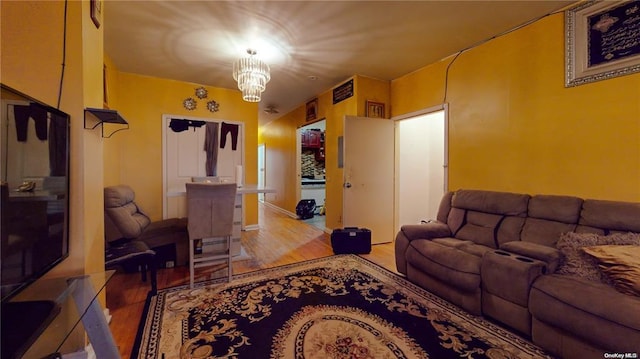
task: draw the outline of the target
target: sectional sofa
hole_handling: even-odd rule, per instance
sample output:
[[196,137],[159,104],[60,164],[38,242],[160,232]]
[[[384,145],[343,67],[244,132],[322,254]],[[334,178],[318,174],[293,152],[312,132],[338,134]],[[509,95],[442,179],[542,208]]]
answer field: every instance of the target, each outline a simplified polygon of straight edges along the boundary
[[[436,219],[417,224],[403,225],[396,238],[395,251],[397,269],[413,282],[474,314],[488,317],[518,331],[554,355],[564,358],[604,358],[606,353],[640,353],[640,279],[637,275],[640,262],[640,203],[606,201],[554,195],[534,195],[476,190],[459,190],[443,196]],[[588,252],[623,248],[623,257],[635,263],[611,263],[611,259]]]

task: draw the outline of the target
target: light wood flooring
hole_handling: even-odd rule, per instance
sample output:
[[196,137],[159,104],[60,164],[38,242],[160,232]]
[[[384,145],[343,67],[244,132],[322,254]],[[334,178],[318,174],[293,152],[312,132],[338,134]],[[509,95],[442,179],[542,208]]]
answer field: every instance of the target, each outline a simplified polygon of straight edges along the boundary
[[[259,208],[259,219],[260,229],[242,232],[242,245],[250,259],[233,262],[233,274],[243,273],[328,256],[333,254],[330,242],[330,236],[314,226],[290,217],[260,203]],[[148,292],[150,288],[149,282],[142,282],[139,273],[125,273],[118,271],[108,284],[106,302],[112,316],[110,327],[122,358],[129,358],[132,350]],[[157,276],[159,289],[187,284],[189,280],[188,266],[166,269],[160,269]],[[372,253],[362,256],[396,273],[393,243],[373,245]],[[227,269],[221,270],[214,268],[196,270],[196,280],[213,275],[225,276]]]

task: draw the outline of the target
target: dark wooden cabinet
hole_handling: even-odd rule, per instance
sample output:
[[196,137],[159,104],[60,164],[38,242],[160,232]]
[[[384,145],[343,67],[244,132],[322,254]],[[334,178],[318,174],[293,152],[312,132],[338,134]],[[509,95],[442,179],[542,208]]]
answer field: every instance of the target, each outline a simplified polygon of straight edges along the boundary
[[322,162],[325,160],[324,137],[324,132],[318,129],[312,129],[308,130],[302,131],[301,136],[302,148],[314,150],[315,154],[315,159]]
[[318,130],[306,130],[302,132],[302,148],[319,148],[323,147],[323,136],[322,131]]

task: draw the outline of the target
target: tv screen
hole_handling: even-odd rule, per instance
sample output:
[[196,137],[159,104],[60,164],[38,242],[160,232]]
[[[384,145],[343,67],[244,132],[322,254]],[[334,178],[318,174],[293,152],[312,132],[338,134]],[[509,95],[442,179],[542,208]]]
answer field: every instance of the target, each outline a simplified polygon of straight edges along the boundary
[[68,256],[69,250],[68,225],[69,189],[69,115],[2,84],[0,119],[0,176],[1,200],[0,205],[1,219],[0,230],[1,234],[0,257],[1,299],[3,303],[40,277]]

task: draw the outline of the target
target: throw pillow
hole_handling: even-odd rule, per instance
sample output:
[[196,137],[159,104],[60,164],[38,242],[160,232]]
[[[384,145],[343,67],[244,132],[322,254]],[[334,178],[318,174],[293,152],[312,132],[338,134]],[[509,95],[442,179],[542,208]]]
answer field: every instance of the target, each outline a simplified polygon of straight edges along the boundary
[[555,273],[575,276],[612,285],[612,280],[599,270],[597,260],[593,257],[580,250],[584,247],[603,245],[640,245],[640,234],[632,233],[617,233],[606,236],[592,233],[584,233],[566,232],[561,235],[556,245],[557,249],[561,252],[562,256],[559,268]]
[[599,267],[612,281],[615,288],[622,293],[631,295],[640,296],[640,246],[628,245],[603,245],[601,246],[584,247],[583,251],[596,259],[599,263]]

